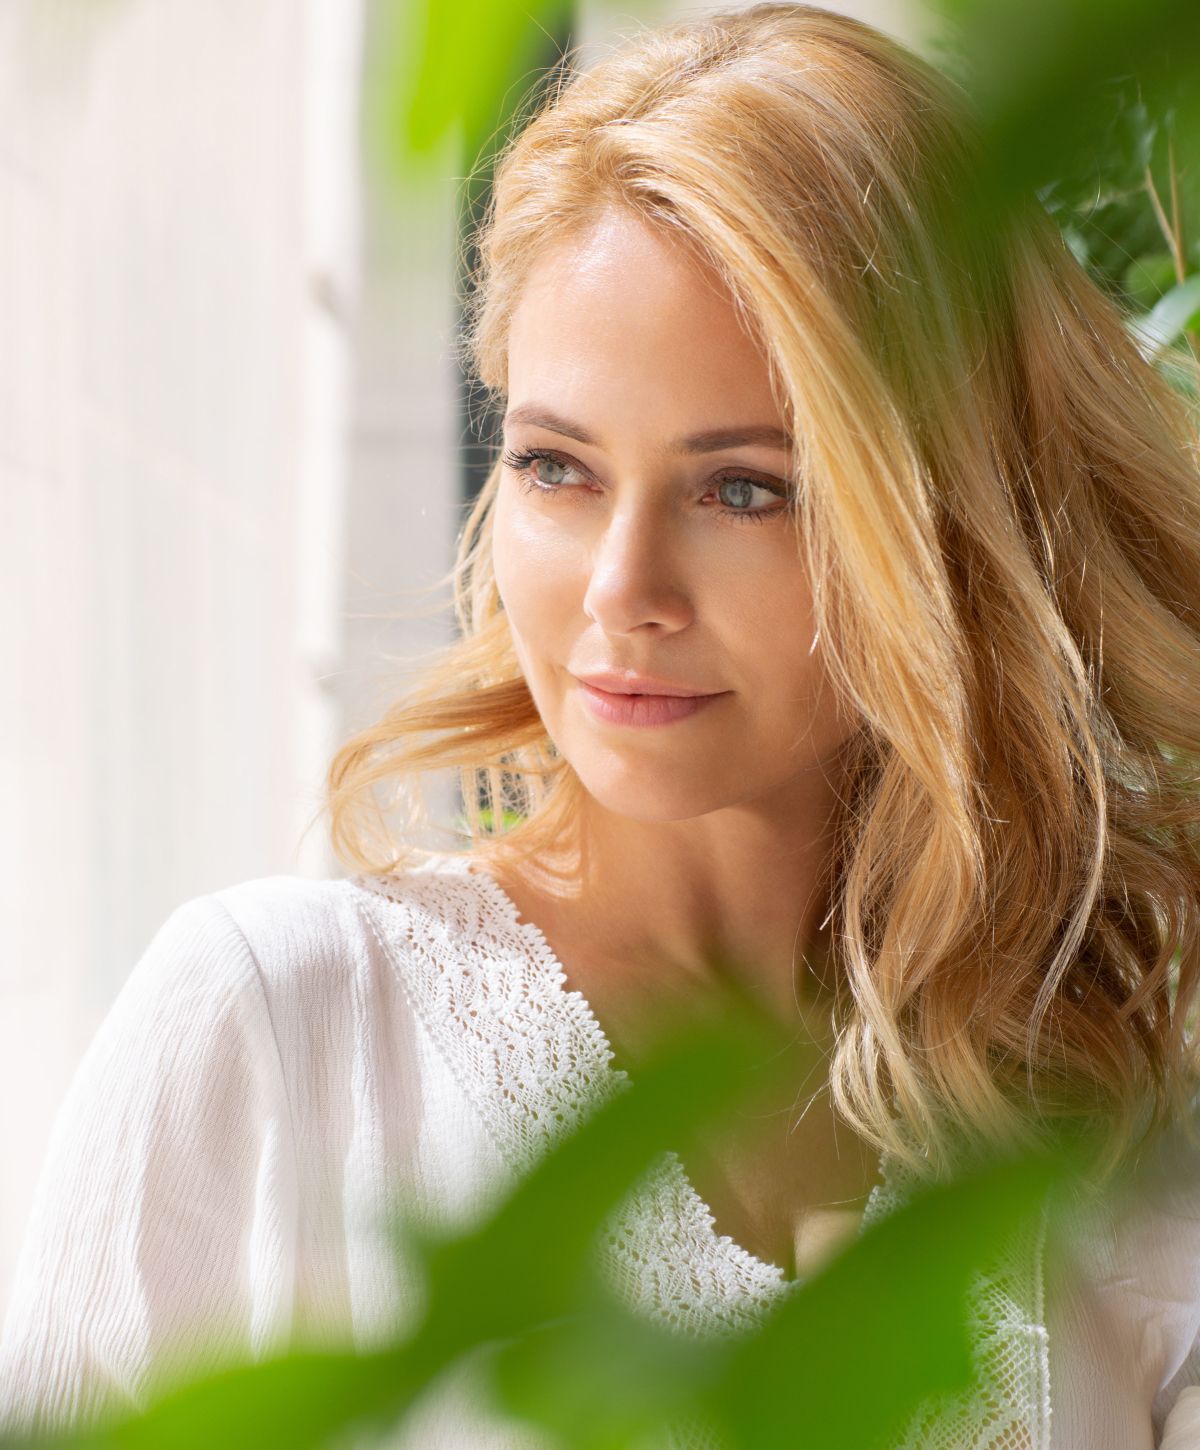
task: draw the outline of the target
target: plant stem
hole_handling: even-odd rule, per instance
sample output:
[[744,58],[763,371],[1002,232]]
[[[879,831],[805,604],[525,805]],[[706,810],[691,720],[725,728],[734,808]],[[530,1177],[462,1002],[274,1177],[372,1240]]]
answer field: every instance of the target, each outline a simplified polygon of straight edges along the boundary
[[[1177,228],[1167,216],[1162,204],[1155,184],[1150,166],[1147,165],[1144,172],[1144,183],[1152,205],[1160,229],[1171,252],[1177,282],[1183,281],[1185,274],[1185,260]],[[1177,190],[1172,163],[1172,200],[1174,208]],[[1174,155],[1169,149],[1169,157]]]
[[1171,195],[1172,217],[1172,235],[1174,239],[1174,254],[1177,280],[1182,282],[1186,275],[1186,255],[1184,242],[1180,201],[1178,171],[1175,163],[1174,140],[1173,134],[1169,133],[1167,142],[1168,150],[1168,165]]

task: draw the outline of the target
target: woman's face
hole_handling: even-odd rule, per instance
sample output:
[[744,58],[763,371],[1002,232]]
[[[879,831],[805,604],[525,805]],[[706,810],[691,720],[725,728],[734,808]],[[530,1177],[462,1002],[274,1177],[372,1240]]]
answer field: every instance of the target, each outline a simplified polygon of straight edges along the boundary
[[[586,237],[538,259],[516,310],[510,331],[504,473],[495,505],[493,553],[497,582],[520,663],[547,732],[591,795],[609,811],[642,820],[678,820],[749,802],[785,806],[780,794],[837,751],[853,726],[838,714],[814,636],[810,588],[789,517],[789,447],[763,355],[740,323],[720,281],[690,253],[625,212],[613,212]],[[663,698],[666,685],[693,694]]]

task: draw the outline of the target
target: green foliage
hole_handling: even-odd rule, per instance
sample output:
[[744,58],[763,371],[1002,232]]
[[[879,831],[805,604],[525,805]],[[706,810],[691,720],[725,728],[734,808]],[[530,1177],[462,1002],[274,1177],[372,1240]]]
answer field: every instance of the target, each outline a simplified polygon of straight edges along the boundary
[[1200,7],[1191,0],[1000,0],[937,0],[936,8],[948,26],[937,44],[947,69],[969,90],[982,119],[989,167],[975,195],[947,222],[981,236],[995,230],[1021,194],[1036,194],[1057,222],[1069,247],[1091,276],[1122,308],[1142,349],[1187,396],[1197,397],[1197,274],[1200,270],[1200,104],[1195,58],[1200,52]]
[[[1190,0],[958,0],[936,0],[931,8],[947,25],[939,43],[948,69],[965,84],[984,123],[990,172],[986,191],[993,207],[1004,210],[1018,194],[1088,173],[1089,159],[1098,160],[1105,179],[1113,162],[1145,160],[1129,145],[1142,139],[1137,121],[1114,115],[1114,87],[1133,77],[1153,117],[1176,110],[1181,146],[1194,155],[1200,108],[1191,82],[1200,38],[1200,9]],[[1117,174],[1116,186],[1130,178]]]
[[1168,148],[1175,123],[1175,109],[1161,116],[1152,114],[1133,79],[1123,77],[1109,85],[1110,100],[1104,124],[1097,129],[1091,145],[1072,158],[1071,168],[1045,185],[1041,193],[1049,211],[1056,216],[1073,251],[1101,285],[1126,302],[1142,301],[1149,308],[1175,280],[1174,261],[1153,208],[1148,188],[1152,183],[1158,195],[1170,195]]
[[1187,393],[1196,397],[1195,347],[1200,340],[1200,167],[1180,167],[1178,144],[1180,96],[1171,96],[1162,109],[1151,110],[1136,79],[1124,76],[1110,85],[1111,105],[1105,127],[1097,134],[1092,150],[1079,152],[1072,171],[1043,188],[1042,199],[1057,220],[1070,247],[1092,276],[1128,313],[1130,326],[1144,353],[1162,366],[1168,377]]
[[560,31],[573,11],[570,0],[527,0],[519,5],[502,0],[407,0],[393,7],[386,43],[388,52],[385,104],[376,124],[383,130],[387,153],[396,169],[411,172],[437,164],[444,139],[453,136],[463,156],[475,157],[500,138],[536,82],[548,37]]

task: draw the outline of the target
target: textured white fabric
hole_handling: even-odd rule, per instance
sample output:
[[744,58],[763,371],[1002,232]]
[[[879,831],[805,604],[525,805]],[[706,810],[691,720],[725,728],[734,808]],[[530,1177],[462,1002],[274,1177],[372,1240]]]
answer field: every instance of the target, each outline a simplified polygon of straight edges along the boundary
[[1161,1450],[1194,1450],[1200,1443],[1200,1386],[1185,1387],[1178,1397],[1170,1418],[1170,1424],[1162,1441]]
[[[456,857],[437,857],[397,877],[317,882],[281,876],[252,881],[180,905],[148,945],[83,1060],[54,1127],[0,1340],[0,1429],[51,1428],[82,1420],[105,1404],[143,1404],[151,1372],[169,1374],[173,1356],[260,1356],[286,1342],[370,1344],[414,1319],[422,1291],[416,1275],[395,1267],[380,1228],[391,1207],[402,1205],[424,1223],[447,1227],[472,1222],[553,1139],[626,1081],[592,1012],[532,926],[487,874]],[[1051,1450],[1069,1450],[1200,1449],[1191,1384],[1200,1384],[1200,1216],[1177,1201],[1120,1227],[1081,1216],[1073,1245],[1083,1274],[1045,1297],[1044,1223],[1007,1249],[972,1291],[973,1324],[988,1372],[980,1391],[908,1427],[903,1450]],[[782,1271],[721,1236],[675,1154],[666,1154],[615,1215],[603,1245],[605,1267],[630,1306],[696,1336],[737,1331],[792,1289]],[[546,1439],[497,1421],[476,1391],[470,1363],[430,1393],[400,1442],[409,1450],[544,1450]],[[870,1196],[864,1226],[904,1201],[906,1182],[886,1158],[883,1184]],[[681,1429],[671,1445],[706,1445]]]

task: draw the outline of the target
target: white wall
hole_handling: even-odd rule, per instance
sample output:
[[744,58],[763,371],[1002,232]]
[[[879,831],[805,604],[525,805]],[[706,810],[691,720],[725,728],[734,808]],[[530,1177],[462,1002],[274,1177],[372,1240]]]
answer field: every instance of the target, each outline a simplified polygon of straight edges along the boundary
[[319,829],[301,843],[342,707],[325,678],[340,662],[349,374],[346,317],[355,289],[354,164],[360,9],[347,0],[9,0],[0,10],[0,644],[4,694],[0,738],[0,1307],[54,1111],[100,1017],[159,923],[187,896],[277,870],[324,875],[330,867]]

